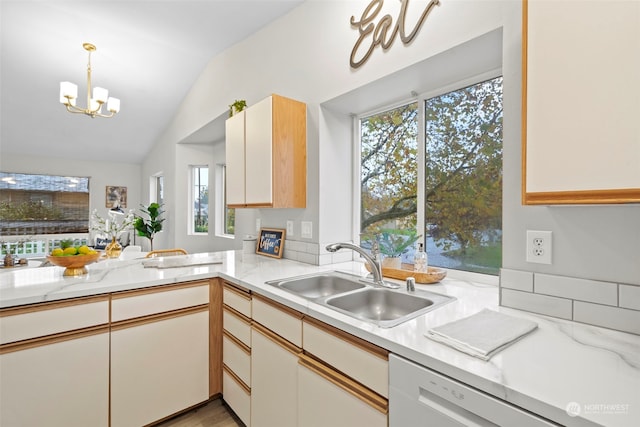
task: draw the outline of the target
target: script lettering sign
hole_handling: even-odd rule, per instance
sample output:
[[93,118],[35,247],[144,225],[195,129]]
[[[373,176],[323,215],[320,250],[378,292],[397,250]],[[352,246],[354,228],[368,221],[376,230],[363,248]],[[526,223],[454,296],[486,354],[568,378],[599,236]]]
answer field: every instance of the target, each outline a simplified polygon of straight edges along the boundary
[[[371,55],[374,49],[379,45],[385,50],[389,49],[393,43],[397,35],[399,34],[403,44],[406,45],[412,42],[417,35],[423,24],[426,18],[433,9],[440,4],[440,0],[431,0],[426,7],[412,31],[408,35],[405,26],[406,14],[409,0],[399,0],[401,3],[399,14],[394,27],[392,17],[388,14],[384,15],[376,24],[374,21],[381,10],[383,6],[384,0],[372,0],[364,10],[359,20],[352,16],[350,20],[351,25],[359,30],[359,37],[352,50],[350,57],[350,64],[352,68],[357,68],[366,62]],[[360,52],[361,48],[366,50],[363,55]]]

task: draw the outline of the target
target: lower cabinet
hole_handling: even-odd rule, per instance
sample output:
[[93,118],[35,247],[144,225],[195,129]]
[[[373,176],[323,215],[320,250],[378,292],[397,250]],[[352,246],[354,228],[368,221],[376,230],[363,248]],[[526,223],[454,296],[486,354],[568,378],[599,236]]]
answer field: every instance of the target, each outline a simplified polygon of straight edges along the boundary
[[308,427],[350,427],[354,426],[387,427],[387,401],[348,377],[322,363],[303,355],[298,366],[298,425]]
[[87,336],[51,338],[33,346],[17,347],[0,355],[0,426],[97,427],[108,427],[109,413],[109,337],[108,328],[104,328],[100,333]]
[[118,327],[114,327],[111,337],[111,427],[141,426],[163,418],[207,400],[209,396],[209,342],[209,311],[200,311],[192,314],[179,314],[174,317]]
[[269,330],[258,324],[254,324],[252,328],[251,381],[251,427],[279,427],[298,426],[297,419],[297,404],[298,400],[297,383],[297,368],[300,349]]

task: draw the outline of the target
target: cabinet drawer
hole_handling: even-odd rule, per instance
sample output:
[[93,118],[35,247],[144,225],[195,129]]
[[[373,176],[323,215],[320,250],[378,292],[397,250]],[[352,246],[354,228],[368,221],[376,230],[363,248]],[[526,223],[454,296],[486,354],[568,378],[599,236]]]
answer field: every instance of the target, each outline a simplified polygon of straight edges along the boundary
[[250,426],[251,400],[250,391],[244,388],[232,374],[231,375],[226,368],[223,371],[223,397],[225,401],[233,410],[236,414],[246,426]]
[[223,336],[223,363],[239,377],[246,385],[251,386],[251,355],[249,350],[243,347],[225,334]]
[[252,315],[251,294],[247,291],[241,289],[225,282],[223,289],[223,303],[250,319]]
[[385,397],[388,397],[388,351],[378,347],[335,328],[312,319],[306,318],[304,322],[304,350],[310,353],[374,391]]
[[118,321],[195,306],[209,303],[209,286],[208,282],[196,282],[194,283],[150,289],[145,289],[114,294],[112,297],[112,322]]
[[238,339],[247,346],[251,348],[251,329],[250,320],[249,320],[225,307],[223,313],[223,329]]
[[0,344],[4,344],[89,327],[109,323],[109,311],[108,296],[103,297],[83,298],[77,300],[40,304],[36,306],[30,306],[11,308],[0,311]]
[[302,314],[294,310],[273,301],[254,295],[252,307],[253,315],[253,320],[259,323],[295,345],[302,348]]

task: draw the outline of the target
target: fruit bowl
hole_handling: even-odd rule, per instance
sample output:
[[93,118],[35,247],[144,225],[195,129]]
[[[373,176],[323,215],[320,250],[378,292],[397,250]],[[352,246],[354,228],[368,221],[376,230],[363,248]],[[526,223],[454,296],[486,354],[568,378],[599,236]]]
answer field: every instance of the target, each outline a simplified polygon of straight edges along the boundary
[[97,253],[82,255],[54,256],[48,255],[47,260],[56,266],[65,267],[63,276],[78,276],[86,274],[88,272],[85,266],[94,262],[101,256],[101,252],[95,252]]

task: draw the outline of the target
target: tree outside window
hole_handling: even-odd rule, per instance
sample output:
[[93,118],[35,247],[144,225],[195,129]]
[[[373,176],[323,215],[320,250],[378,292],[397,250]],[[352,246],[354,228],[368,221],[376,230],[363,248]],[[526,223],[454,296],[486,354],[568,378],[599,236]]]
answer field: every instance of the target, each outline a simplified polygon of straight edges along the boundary
[[[430,265],[498,275],[501,264],[502,161],[502,78],[500,77],[447,93],[424,101],[424,117],[419,117],[418,103],[409,104],[365,118],[361,120],[361,224],[362,242],[366,246],[374,236],[388,229],[412,229],[424,236]],[[424,159],[418,159],[418,119],[425,122]],[[417,224],[417,209],[418,191],[425,204],[425,224]],[[425,181],[418,186],[418,162],[425,162]],[[410,262],[410,252],[405,259]]]

